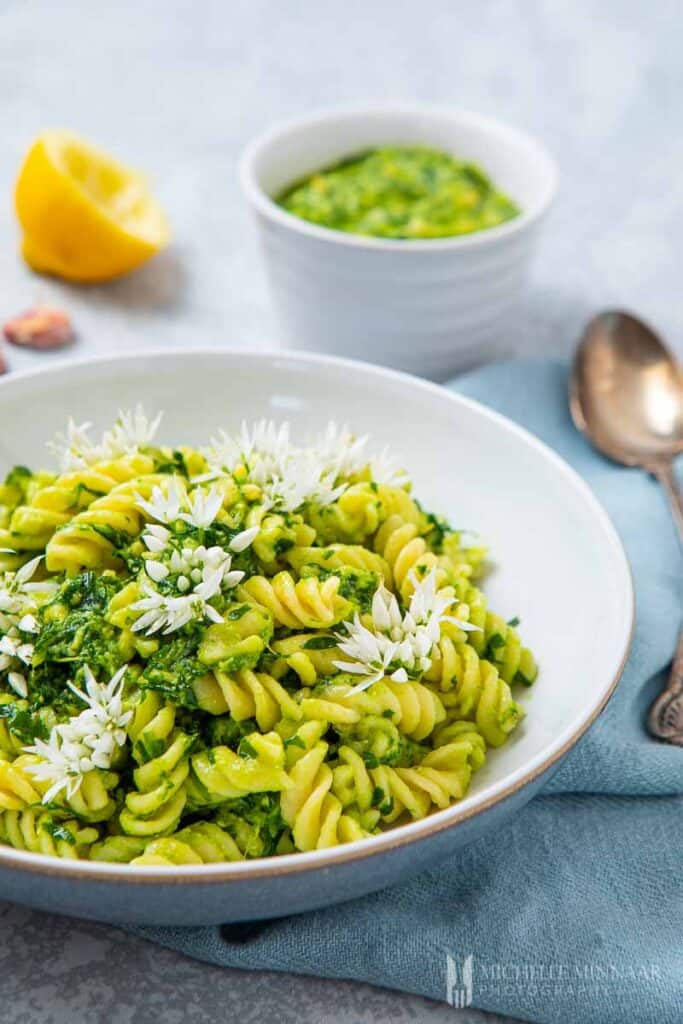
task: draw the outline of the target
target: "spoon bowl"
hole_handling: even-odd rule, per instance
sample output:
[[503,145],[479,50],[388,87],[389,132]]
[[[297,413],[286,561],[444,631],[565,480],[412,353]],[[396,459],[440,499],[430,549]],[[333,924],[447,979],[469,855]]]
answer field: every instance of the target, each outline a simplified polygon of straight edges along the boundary
[[614,460],[629,465],[640,465],[650,469],[654,461],[670,459],[683,451],[683,377],[677,362],[656,334],[643,322],[625,312],[612,311],[598,314],[588,325],[576,353],[570,389],[571,411],[577,427],[586,434],[597,448]]

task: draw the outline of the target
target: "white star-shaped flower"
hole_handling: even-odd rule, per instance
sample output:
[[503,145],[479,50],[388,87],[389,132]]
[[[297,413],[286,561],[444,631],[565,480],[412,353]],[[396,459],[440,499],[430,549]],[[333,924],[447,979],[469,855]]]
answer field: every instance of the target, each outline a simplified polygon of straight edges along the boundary
[[397,460],[386,448],[370,459],[369,464],[371,479],[375,483],[402,488],[410,483],[410,477],[400,466]]
[[340,476],[351,476],[360,472],[368,465],[368,457],[366,451],[368,436],[356,437],[346,425],[340,425],[330,420],[325,431],[313,445],[313,449],[322,466],[335,477]]
[[223,496],[219,490],[212,488],[207,492],[200,488],[196,488],[187,498],[188,510],[180,512],[178,518],[186,523],[199,529],[206,529],[214,522],[223,504]]
[[65,789],[69,798],[73,797],[81,786],[84,775],[95,769],[109,770],[116,751],[125,745],[127,739],[126,726],[130,720],[133,711],[123,711],[123,683],[127,666],[123,665],[106,685],[98,683],[88,665],[84,669],[86,683],[84,692],[69,682],[70,689],[87,705],[80,714],[52,728],[48,741],[37,739],[33,745],[24,748],[25,752],[36,756],[39,760],[25,767],[38,779],[52,783],[42,798],[43,803],[49,803]]
[[[142,583],[144,597],[133,604],[131,608],[142,613],[132,627],[135,632],[145,631],[149,635],[162,631],[164,635],[177,631],[194,619],[208,618],[214,622],[223,622],[222,617],[207,600],[195,592],[175,597],[161,594],[149,585]],[[212,587],[206,586],[203,593],[209,592]],[[212,595],[216,592],[214,588]]]
[[115,425],[103,434],[99,443],[95,443],[90,435],[92,424],[87,422],[79,424],[70,418],[65,432],[57,434],[47,447],[56,456],[62,471],[66,472],[83,468],[104,460],[109,460],[133,454],[151,443],[157,431],[162,417],[161,413],[150,420],[139,403],[134,410],[120,411]]
[[110,430],[104,433],[101,443],[101,450],[107,458],[117,458],[121,456],[134,454],[142,448],[149,447],[158,431],[163,415],[160,411],[153,419],[147,416],[142,405],[138,403],[134,409],[124,411],[119,409],[118,419]]
[[188,501],[184,485],[177,477],[173,476],[163,485],[155,485],[148,500],[137,494],[135,496],[137,505],[142,509],[149,518],[154,519],[163,524],[171,524],[178,520],[182,509]]
[[[15,572],[6,572],[0,576],[0,630],[7,632],[14,626],[29,632],[36,632],[37,622],[34,614],[37,609],[37,604],[50,596],[56,591],[58,584],[52,580],[34,581],[33,577],[43,557],[42,555],[32,559]],[[19,626],[22,621],[25,625]]]
[[419,581],[414,571],[408,576],[414,588],[408,610],[402,615],[396,596],[381,584],[372,600],[372,631],[362,625],[357,615],[353,622],[342,623],[347,635],[338,635],[338,646],[352,661],[337,661],[333,664],[340,670],[364,676],[362,684],[353,690],[363,689],[387,675],[395,682],[404,682],[430,669],[433,649],[440,639],[442,622],[448,621],[465,631],[479,629],[470,623],[446,614],[454,602],[453,592],[447,589],[438,590],[436,574],[434,569]]
[[62,471],[66,472],[86,467],[98,461],[101,457],[101,449],[95,444],[90,436],[92,424],[88,422],[78,424],[70,417],[68,421],[66,431],[57,433],[52,441],[47,443],[47,447],[56,457]]
[[350,690],[354,693],[362,691],[381,679],[387,674],[396,654],[396,644],[381,632],[373,632],[362,624],[357,613],[352,622],[343,622],[347,635],[337,634],[339,650],[348,657],[350,661],[333,661],[334,666],[342,671],[355,675],[363,676],[362,680]]

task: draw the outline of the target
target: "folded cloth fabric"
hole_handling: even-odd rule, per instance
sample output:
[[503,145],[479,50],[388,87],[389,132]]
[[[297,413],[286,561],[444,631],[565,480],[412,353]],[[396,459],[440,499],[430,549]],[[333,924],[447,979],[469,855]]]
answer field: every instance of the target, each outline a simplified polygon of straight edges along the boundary
[[573,428],[566,409],[567,366],[547,360],[492,365],[457,379],[449,386],[508,415],[546,441],[578,470],[603,502],[620,533],[632,566],[637,598],[637,625],[632,653],[623,678],[609,706],[565,762],[545,792],[498,832],[474,843],[434,869],[405,884],[356,901],[288,919],[226,928],[145,928],[138,933],[213,964],[354,979],[547,1024],[675,1023],[683,1019],[683,750],[653,741],[643,728],[646,710],[665,677],[681,621],[681,557],[663,497],[645,473],[616,466],[598,456]]

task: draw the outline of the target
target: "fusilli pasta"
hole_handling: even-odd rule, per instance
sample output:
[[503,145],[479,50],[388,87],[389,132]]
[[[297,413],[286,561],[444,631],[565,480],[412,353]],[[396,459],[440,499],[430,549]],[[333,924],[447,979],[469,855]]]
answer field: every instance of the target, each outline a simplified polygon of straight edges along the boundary
[[288,427],[262,422],[216,438],[204,449],[155,447],[158,422],[139,409],[124,414],[98,442],[74,422],[53,446],[61,462],[54,474],[15,467],[0,486],[0,713],[0,843],[52,856],[144,866],[178,867],[320,849],[360,839],[460,801],[489,750],[505,743],[524,715],[517,697],[537,676],[535,659],[518,634],[517,623],[490,610],[480,586],[486,551],[482,542],[425,511],[412,495],[409,477],[386,455],[366,451],[368,442],[331,425],[323,436],[303,447],[292,442]]

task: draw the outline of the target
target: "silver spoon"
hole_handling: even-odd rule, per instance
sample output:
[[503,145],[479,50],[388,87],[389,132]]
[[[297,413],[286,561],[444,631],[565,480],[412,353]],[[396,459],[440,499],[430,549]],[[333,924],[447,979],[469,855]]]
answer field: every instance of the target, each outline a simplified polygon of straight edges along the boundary
[[[589,322],[576,352],[570,386],[570,408],[575,424],[603,454],[620,463],[644,468],[660,482],[668,498],[680,540],[683,547],[683,502],[673,470],[673,459],[683,451],[683,374],[679,365],[655,333],[640,320],[623,312],[612,311],[599,314]],[[647,727],[654,736],[683,747],[683,629],[679,638],[667,685],[651,706]]]

